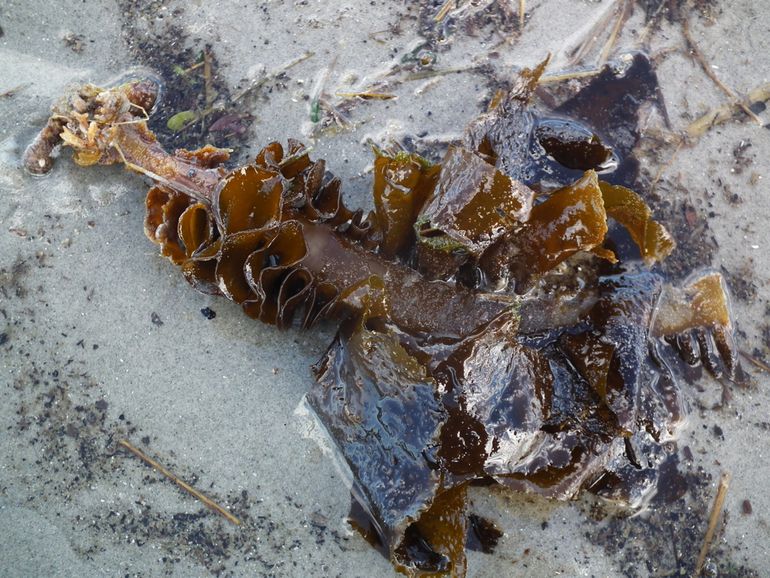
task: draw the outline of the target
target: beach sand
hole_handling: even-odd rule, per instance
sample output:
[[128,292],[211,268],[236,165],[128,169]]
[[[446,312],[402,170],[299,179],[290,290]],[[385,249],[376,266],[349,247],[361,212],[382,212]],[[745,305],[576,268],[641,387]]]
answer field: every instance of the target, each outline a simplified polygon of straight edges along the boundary
[[[208,49],[213,69],[208,103],[230,102],[264,76],[264,83],[239,98],[230,132],[236,158],[246,159],[269,141],[300,138],[342,179],[349,205],[370,207],[371,145],[398,140],[433,146],[459,135],[466,123],[480,113],[500,80],[552,54],[548,75],[570,68],[570,54],[620,3],[573,0],[528,0],[525,27],[520,31],[515,1],[506,15],[497,5],[434,23],[442,2],[227,2],[124,0],[59,1],[4,0],[0,9],[0,259],[0,576],[391,576],[392,566],[344,523],[351,496],[301,404],[312,378],[308,368],[329,344],[335,327],[280,331],[248,319],[233,303],[196,293],[143,235],[144,179],[115,167],[79,169],[64,152],[50,175],[32,178],[20,167],[20,156],[68,82],[105,82],[138,67],[165,79],[172,111],[178,93],[201,93],[199,55]],[[687,392],[691,415],[676,448],[688,490],[685,498],[632,517],[586,497],[568,504],[484,489],[473,490],[472,509],[494,520],[505,533],[494,554],[469,553],[469,576],[675,576],[689,572],[700,549],[721,472],[733,474],[721,523],[706,568],[725,576],[763,576],[770,567],[770,376],[744,359],[753,385],[734,389],[728,407],[713,410],[722,386],[706,376]],[[671,159],[671,147],[662,147],[658,160],[645,168],[653,174],[665,166],[654,192],[664,220],[690,228],[684,264],[723,271],[731,288],[740,348],[761,360],[770,358],[770,232],[770,131],[737,114],[736,120],[713,129]],[[712,69],[737,95],[770,81],[770,4],[738,0],[702,3],[688,17],[689,27]],[[679,132],[700,114],[729,101],[685,49],[681,22],[664,19],[650,40],[672,129]],[[339,124],[322,131],[312,121],[320,88],[337,104],[335,93],[361,90],[405,58],[436,58],[432,69],[459,72],[403,81],[387,88],[398,99],[357,102]],[[244,524],[234,527],[116,445],[126,438],[238,516]],[[636,49],[645,24],[640,1],[609,56]],[[202,144],[199,126],[169,140],[179,145]],[[596,65],[597,48],[582,64]],[[615,19],[596,30],[606,35]]]

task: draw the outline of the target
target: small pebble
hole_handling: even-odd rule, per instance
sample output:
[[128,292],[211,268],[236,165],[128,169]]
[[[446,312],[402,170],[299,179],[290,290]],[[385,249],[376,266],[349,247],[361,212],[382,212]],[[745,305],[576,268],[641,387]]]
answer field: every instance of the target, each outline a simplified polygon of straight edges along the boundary
[[751,503],[748,499],[746,499],[742,501],[742,513],[745,515],[751,515],[753,511],[753,509]]

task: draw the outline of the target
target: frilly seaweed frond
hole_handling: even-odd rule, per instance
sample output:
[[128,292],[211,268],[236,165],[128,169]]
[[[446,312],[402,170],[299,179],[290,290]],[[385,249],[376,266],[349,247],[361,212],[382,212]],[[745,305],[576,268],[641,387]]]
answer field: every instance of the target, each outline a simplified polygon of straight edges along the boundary
[[[597,172],[616,153],[586,127],[539,119],[528,103],[546,63],[536,69],[523,72],[513,90],[468,129],[464,147],[451,147],[441,163],[433,165],[414,154],[389,155],[375,150],[373,193],[374,211],[367,215],[344,204],[341,182],[297,140],[266,145],[249,165],[226,171],[229,151],[212,147],[166,153],[146,126],[146,115],[156,95],[151,84],[136,82],[105,90],[88,84],[65,97],[25,155],[25,165],[33,174],[49,171],[56,146],[71,147],[78,165],[122,163],[154,181],[146,197],[145,233],[197,289],[238,302],[249,316],[280,327],[309,326],[324,317],[341,319],[340,332],[314,370],[316,381],[307,398],[353,474],[353,495],[364,515],[360,527],[370,532],[399,571],[414,576],[465,574],[466,490],[471,482],[491,483],[556,499],[572,499],[582,488],[629,505],[654,488],[663,445],[684,421],[686,403],[660,348],[670,345],[686,361],[733,380],[738,372],[727,294],[719,274],[703,275],[679,290],[648,269],[675,249],[673,240],[637,192],[599,180]],[[552,165],[559,162],[570,177],[558,187],[541,187],[536,177]],[[620,250],[606,238],[612,226],[623,227],[636,248]],[[549,281],[570,276],[574,298],[562,299]],[[537,161],[530,158],[533,145],[543,149]],[[623,259],[637,262],[621,270]]]

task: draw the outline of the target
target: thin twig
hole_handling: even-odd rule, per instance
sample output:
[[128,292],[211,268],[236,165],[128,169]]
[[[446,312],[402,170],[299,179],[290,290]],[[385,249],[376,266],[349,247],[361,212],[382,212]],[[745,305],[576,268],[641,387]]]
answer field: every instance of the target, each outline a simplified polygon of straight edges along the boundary
[[141,460],[159,472],[211,509],[222,516],[235,525],[241,525],[241,521],[235,516],[206,496],[179,478],[155,460],[145,454],[126,440],[121,440],[117,443],[125,448]]
[[613,5],[591,28],[588,32],[587,37],[574,51],[569,61],[570,65],[574,65],[580,63],[591,50],[602,33],[606,28],[613,16],[617,11],[617,3],[621,0],[614,0]]
[[201,130],[201,135],[205,131],[206,117],[215,98],[212,86],[211,55],[208,47],[205,47],[203,53],[203,66],[204,92],[205,108],[200,112]]
[[650,54],[650,60],[654,66],[654,68],[658,68],[661,62],[662,62],[669,56],[674,53],[681,52],[680,48],[676,46],[669,46],[661,48]]
[[199,68],[205,64],[205,60],[200,62],[196,63],[189,67],[188,68],[179,70],[178,75],[186,75],[186,74]]
[[719,485],[710,514],[708,526],[704,540],[695,567],[693,577],[697,578],[701,573],[720,518],[732,475],[728,472],[723,472],[720,479]]
[[618,37],[625,23],[630,15],[629,7],[632,6],[628,0],[623,0],[623,4],[616,22],[600,54],[598,65],[603,65],[607,60],[616,43]]
[[523,30],[525,23],[526,0],[519,0],[519,24],[520,30]]
[[664,8],[668,8],[668,4],[665,2],[661,2],[655,11],[652,15],[648,17],[647,22],[641,33],[637,36],[637,41],[640,45],[644,46],[648,36],[654,27],[658,22],[659,17],[662,12]]
[[451,6],[454,0],[446,0],[437,13],[434,17],[434,22],[440,22],[444,19],[451,9]]
[[368,91],[363,91],[361,92],[339,92],[335,93],[335,96],[343,98],[360,98],[366,100],[388,100],[397,98],[396,94],[388,93],[383,93]]
[[768,83],[752,89],[741,102],[734,101],[712,110],[703,115],[691,123],[686,129],[685,134],[689,139],[694,140],[700,137],[713,127],[728,121],[733,118],[736,110],[740,105],[747,106],[760,102],[764,102],[770,99],[770,83]]
[[378,35],[383,34],[390,32],[390,30],[387,29],[371,32],[367,35],[369,38],[373,40],[379,44],[386,44],[386,41],[380,38],[378,38]]
[[207,47],[204,51],[204,65],[203,69],[204,83],[204,93],[206,106],[210,107],[214,99],[214,94],[212,86],[211,54]]
[[730,98],[751,118],[761,127],[763,122],[746,104],[738,101],[736,93],[722,82],[716,74],[711,66],[709,66],[704,55],[696,43],[690,31],[688,18],[685,16],[682,20],[682,31],[691,55],[698,63],[706,74],[722,92]]
[[586,70],[562,73],[562,74],[547,75],[540,78],[537,85],[541,85],[557,83],[569,80],[577,79],[590,78],[596,76],[602,72],[602,69],[592,69],[590,70]]
[[434,70],[426,70],[407,74],[403,80],[406,82],[421,80],[454,74],[472,71],[480,68],[476,65],[471,66]]
[[414,95],[420,95],[424,94],[437,85],[441,81],[440,77],[435,77],[428,80],[419,87],[414,90]]
[[760,369],[766,372],[770,373],[770,366],[764,362],[751,355],[747,352],[743,350],[740,350],[740,354],[747,360],[754,365]]

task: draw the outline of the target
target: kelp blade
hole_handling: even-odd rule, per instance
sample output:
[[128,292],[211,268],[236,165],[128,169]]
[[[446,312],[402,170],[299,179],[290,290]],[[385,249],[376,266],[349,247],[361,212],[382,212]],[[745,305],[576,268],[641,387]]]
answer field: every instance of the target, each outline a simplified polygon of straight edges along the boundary
[[640,251],[645,264],[649,266],[666,258],[675,249],[675,243],[672,237],[664,227],[652,219],[652,212],[642,198],[635,192],[625,187],[604,182],[599,182],[607,215],[625,227]]

